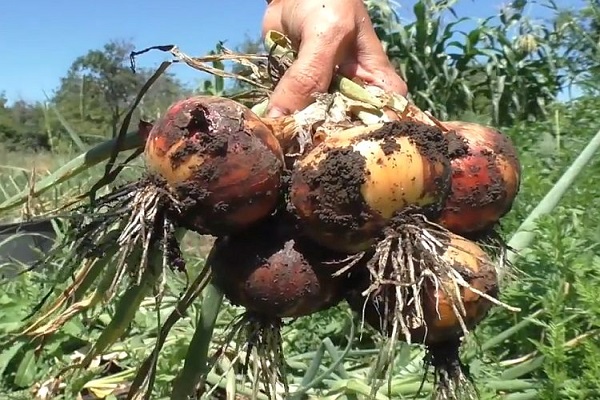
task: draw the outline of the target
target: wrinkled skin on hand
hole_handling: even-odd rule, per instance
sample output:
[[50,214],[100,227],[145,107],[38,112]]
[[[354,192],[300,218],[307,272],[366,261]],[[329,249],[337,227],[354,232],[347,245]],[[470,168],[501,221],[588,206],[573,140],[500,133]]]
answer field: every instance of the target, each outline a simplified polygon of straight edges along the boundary
[[268,6],[264,16],[262,29],[263,35],[270,30],[275,30],[283,33],[290,38],[294,47],[298,52],[298,58],[287,71],[276,87],[270,101],[268,113],[271,117],[286,115],[303,108],[313,101],[312,94],[327,91],[336,68],[343,75],[351,79],[358,79],[364,82],[406,96],[408,86],[393,68],[375,32],[366,8],[362,0],[273,0]]

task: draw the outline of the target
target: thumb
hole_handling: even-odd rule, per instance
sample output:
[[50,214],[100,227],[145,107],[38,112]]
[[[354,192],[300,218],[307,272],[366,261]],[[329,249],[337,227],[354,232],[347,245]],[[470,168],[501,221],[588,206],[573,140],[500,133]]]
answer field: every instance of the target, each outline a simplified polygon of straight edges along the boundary
[[326,92],[329,88],[336,64],[336,52],[337,44],[321,40],[317,37],[304,40],[299,49],[297,58],[280,80],[275,88],[270,100],[267,112],[268,117],[277,117],[290,114],[307,106],[313,101],[313,94],[320,92]]

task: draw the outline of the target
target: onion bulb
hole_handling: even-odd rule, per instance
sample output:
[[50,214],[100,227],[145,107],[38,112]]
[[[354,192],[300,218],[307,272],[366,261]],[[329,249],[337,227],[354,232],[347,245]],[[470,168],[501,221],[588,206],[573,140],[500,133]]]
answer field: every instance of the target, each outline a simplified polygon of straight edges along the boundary
[[279,143],[269,128],[248,108],[230,99],[208,96],[194,96],[177,102],[170,106],[162,118],[155,123],[149,134],[145,149],[145,159],[150,172],[163,180],[182,210],[180,218],[183,227],[205,234],[221,235],[241,230],[269,215],[275,209],[279,199],[283,166],[283,155]]
[[450,153],[452,172],[452,188],[441,214],[436,222],[453,232],[463,234],[482,232],[488,230],[510,211],[520,185],[521,167],[515,147],[509,138],[496,129],[479,124],[457,121],[442,122],[449,130]]
[[309,237],[324,246],[340,252],[353,253],[365,250],[374,244],[382,230],[398,213],[409,210],[426,214],[437,210],[443,204],[450,185],[450,168],[447,156],[447,142],[442,132],[437,128],[410,121],[395,121],[386,123],[355,127],[333,133],[312,149],[297,163],[292,173],[290,188],[290,203]]
[[246,310],[268,318],[294,318],[311,314],[332,306],[343,300],[341,278],[332,278],[331,266],[325,263],[335,261],[332,253],[296,235],[292,222],[278,218],[271,218],[260,224],[237,235],[217,239],[213,252],[211,266],[215,284],[234,305],[243,306]]
[[[423,274],[423,270],[416,271],[418,280],[420,273],[424,280],[419,292],[418,306],[412,301],[405,304],[401,311],[401,318],[407,322],[412,342],[430,344],[444,342],[453,337],[462,336],[462,321],[467,329],[472,329],[483,320],[493,305],[499,290],[496,268],[485,251],[475,242],[455,234],[449,233],[449,239],[444,249],[439,255],[440,265],[429,267],[434,273]],[[365,317],[365,321],[375,329],[388,336],[393,332],[393,321],[397,307],[396,291],[394,286],[380,286],[379,291],[371,294],[366,302],[360,291],[370,284],[368,274],[364,274],[355,288],[346,294],[346,299],[351,308]],[[457,279],[462,279],[467,287],[460,285]],[[402,333],[399,327],[397,332]],[[413,321],[412,327],[409,321]]]

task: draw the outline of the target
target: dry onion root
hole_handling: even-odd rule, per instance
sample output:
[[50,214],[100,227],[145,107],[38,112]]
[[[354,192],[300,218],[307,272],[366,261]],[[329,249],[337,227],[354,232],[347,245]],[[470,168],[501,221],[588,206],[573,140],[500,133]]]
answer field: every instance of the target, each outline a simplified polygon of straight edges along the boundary
[[[282,212],[241,233],[216,239],[211,267],[214,284],[222,290],[226,298],[234,305],[243,307],[244,311],[238,320],[234,322],[226,335],[225,345],[217,352],[217,356],[226,352],[230,342],[236,343],[235,354],[241,354],[245,346],[246,359],[242,363],[242,376],[249,368],[256,373],[254,385],[261,383],[269,397],[275,392],[277,383],[281,381],[287,394],[287,384],[280,332],[284,319],[306,316],[334,306],[343,300],[344,278],[333,278],[331,263],[335,264],[340,255],[321,247],[303,237],[294,226],[294,220]],[[250,361],[253,350],[255,354]]]

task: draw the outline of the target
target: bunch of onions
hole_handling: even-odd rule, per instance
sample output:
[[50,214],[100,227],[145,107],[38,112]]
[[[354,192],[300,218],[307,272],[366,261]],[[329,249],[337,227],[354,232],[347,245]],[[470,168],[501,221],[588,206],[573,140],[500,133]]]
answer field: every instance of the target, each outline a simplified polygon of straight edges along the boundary
[[[499,290],[496,269],[490,258],[478,244],[462,235],[488,230],[509,211],[518,189],[521,169],[512,143],[496,129],[456,121],[442,122],[411,111],[388,122],[328,130],[290,162],[290,133],[295,132],[293,119],[262,119],[237,102],[216,97],[198,96],[175,103],[150,131],[144,153],[154,186],[166,192],[169,212],[181,227],[218,237],[208,260],[214,283],[231,303],[246,310],[230,331],[229,338],[241,334],[234,342],[253,344],[275,369],[281,366],[280,320],[307,316],[338,304],[343,299],[372,326],[393,340],[403,335],[407,341],[425,343],[442,362],[438,367],[449,369],[457,357],[458,339],[485,318]],[[452,373],[458,379],[463,379],[460,368]],[[452,349],[442,357],[439,349]]]
[[451,146],[450,154],[452,171],[451,190],[443,209],[436,221],[453,232],[463,234],[475,234],[488,231],[494,227],[511,209],[518,192],[520,184],[521,168],[516,149],[508,136],[494,128],[479,124],[459,121],[447,121],[442,124],[447,128]]
[[435,214],[444,203],[450,186],[450,165],[447,156],[447,142],[440,129],[410,121],[395,121],[387,123],[356,127],[333,133],[312,149],[297,164],[292,173],[289,196],[291,205],[307,235],[321,245],[343,253],[355,253],[367,250],[375,244],[384,229],[394,217],[406,211]]
[[405,99],[374,90],[370,93],[329,93],[295,115],[281,118],[261,118],[247,107],[231,99],[214,96],[192,96],[173,103],[154,125],[140,124],[140,134],[145,137],[144,158],[147,169],[145,177],[112,192],[94,204],[93,222],[79,228],[75,263],[80,263],[91,252],[113,254],[110,273],[103,276],[112,293],[121,280],[132,278],[141,284],[121,299],[127,318],[114,318],[122,333],[151,285],[159,285],[162,271],[154,258],[172,266],[182,263],[176,232],[187,230],[216,237],[204,273],[231,303],[245,310],[229,328],[218,356],[232,343],[249,346],[247,364],[253,347],[257,352],[254,360],[264,390],[275,389],[277,379],[285,378],[280,327],[284,319],[298,319],[333,307],[344,301],[372,327],[393,341],[403,336],[408,342],[424,344],[432,353],[435,365],[454,386],[463,384],[464,375],[457,363],[459,340],[482,321],[492,306],[499,303],[497,267],[476,240],[488,232],[510,211],[519,189],[521,170],[517,152],[509,138],[491,127],[459,121],[439,121]]
[[289,203],[303,232],[315,243],[344,255],[350,254],[348,265],[338,271],[339,275],[351,269],[355,272],[345,291],[345,297],[350,306],[370,324],[393,340],[403,336],[407,341],[424,343],[432,352],[432,358],[441,360],[435,368],[448,370],[449,379],[459,382],[465,378],[458,361],[459,339],[483,319],[493,304],[502,304],[497,300],[498,280],[493,260],[478,244],[463,235],[489,230],[508,212],[517,193],[521,171],[516,152],[509,139],[496,130],[473,124],[420,119],[417,112],[389,122],[332,131],[296,162],[290,180]]
[[196,232],[218,236],[240,231],[268,216],[274,211],[280,198],[281,180],[283,168],[283,154],[278,141],[269,127],[248,108],[232,100],[210,96],[194,96],[177,102],[170,106],[164,115],[153,127],[149,134],[145,149],[145,158],[150,175],[160,180],[174,200],[180,225]]

